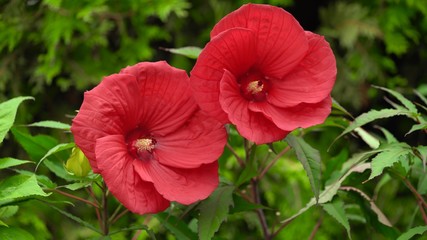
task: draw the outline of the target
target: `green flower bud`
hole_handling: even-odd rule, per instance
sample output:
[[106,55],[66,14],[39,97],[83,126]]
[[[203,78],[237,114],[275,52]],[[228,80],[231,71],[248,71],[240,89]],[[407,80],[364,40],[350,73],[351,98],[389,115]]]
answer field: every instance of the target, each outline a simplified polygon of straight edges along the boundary
[[81,150],[77,147],[74,147],[72,150],[71,156],[70,156],[65,165],[65,167],[70,174],[80,177],[84,177],[88,175],[88,174],[91,170],[91,167],[88,160]]

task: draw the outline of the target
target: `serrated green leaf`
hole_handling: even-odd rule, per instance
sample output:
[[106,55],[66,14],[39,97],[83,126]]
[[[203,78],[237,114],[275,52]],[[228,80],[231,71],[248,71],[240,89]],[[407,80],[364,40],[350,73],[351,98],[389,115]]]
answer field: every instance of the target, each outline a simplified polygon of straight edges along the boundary
[[9,226],[11,227],[1,226],[0,227],[0,239],[5,240],[34,240],[34,237],[29,233],[23,229],[15,227]]
[[411,127],[411,128],[405,135],[411,134],[412,132],[420,130],[426,130],[427,128],[427,122],[423,122],[425,123],[416,124]]
[[408,154],[411,153],[411,147],[404,143],[400,143],[402,144],[397,144],[393,145],[396,147],[386,149],[382,152],[378,154],[372,159],[371,166],[372,170],[370,175],[369,180],[373,179],[375,177],[380,175],[386,167],[391,167],[396,162],[398,162],[400,157]]
[[420,93],[419,91],[415,90],[414,91],[414,92],[423,102],[426,106],[427,108],[427,98]]
[[62,210],[53,205],[49,204],[48,204],[49,206],[65,216],[72,220],[73,220],[78,223],[85,227],[90,229],[97,233],[102,234],[102,232],[91,224],[72,214]]
[[227,218],[229,211],[230,206],[233,206],[233,199],[232,195],[234,190],[234,186],[221,186],[216,189],[207,199],[203,201],[199,204],[198,208],[200,212],[199,221],[199,239],[204,240],[211,239],[222,223]]
[[389,93],[392,95],[404,105],[409,111],[415,115],[418,114],[418,111],[415,105],[409,100],[403,96],[403,95],[396,91],[382,87],[378,86],[372,86],[379,89],[380,89]]
[[31,161],[25,160],[21,160],[9,157],[5,157],[7,158],[1,158],[0,161],[0,169],[4,169],[7,168],[24,164],[29,163],[34,163]]
[[416,235],[422,234],[426,232],[427,230],[427,226],[418,226],[409,230],[398,237],[397,240],[409,240]]
[[344,203],[341,201],[336,200],[335,202],[322,204],[323,209],[336,220],[346,229],[349,239],[351,239],[350,229],[350,225],[344,209]]
[[386,140],[386,143],[390,144],[394,143],[398,143],[399,141],[395,138],[393,134],[391,133],[386,129],[382,127],[376,127],[381,130]]
[[42,157],[38,163],[36,168],[48,157],[59,152],[75,147],[75,143],[62,143],[53,147]]
[[33,127],[41,127],[57,129],[65,130],[69,130],[71,126],[68,124],[62,123],[62,122],[47,120],[48,121],[44,121],[36,122],[28,125],[26,126]]
[[[56,187],[57,186],[56,183],[52,182],[47,176],[41,175],[36,175],[37,182],[42,186],[48,188],[52,189]],[[34,172],[32,172],[24,170],[16,170],[16,172],[22,175],[30,176],[34,175]]]
[[400,115],[406,115],[410,116],[411,112],[402,110],[394,109],[384,109],[380,110],[372,110],[368,112],[364,113],[359,116],[335,139],[335,141],[339,138],[355,129],[373,121],[378,119],[387,118]]
[[187,46],[189,47],[173,48],[163,48],[161,49],[175,54],[176,54],[185,56],[192,59],[197,59],[200,54],[202,50],[201,48],[193,46]]
[[31,99],[35,99],[32,97],[27,97],[29,96],[25,97],[17,97],[4,102],[0,103],[0,144],[2,143],[7,133],[13,125],[13,124],[15,120],[17,110],[19,106],[23,101]]
[[51,194],[45,193],[37,183],[36,175],[29,176],[25,175],[16,175],[3,180],[0,184],[0,204],[6,202],[17,199],[29,197],[34,196],[41,196],[45,197]]
[[181,221],[174,216],[168,214],[168,213],[162,212],[164,213],[159,213],[154,216],[159,220],[159,222],[163,225],[170,231],[171,231],[178,240],[195,240],[198,238],[197,237],[196,233],[192,232],[188,227],[183,221]]
[[336,109],[351,117],[351,118],[355,118],[343,107],[333,98],[332,99],[332,108],[335,109]]
[[319,198],[319,193],[321,186],[321,173],[320,166],[321,160],[319,151],[313,148],[308,144],[300,137],[295,136],[290,134],[284,139],[295,151],[298,159],[302,164],[307,175],[313,192],[317,201]]

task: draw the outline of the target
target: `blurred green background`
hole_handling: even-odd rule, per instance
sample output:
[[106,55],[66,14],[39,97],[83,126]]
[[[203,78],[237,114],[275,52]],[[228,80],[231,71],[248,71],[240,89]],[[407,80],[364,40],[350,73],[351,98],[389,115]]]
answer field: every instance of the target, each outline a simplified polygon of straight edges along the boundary
[[[17,123],[29,123],[49,119],[70,123],[72,116],[83,100],[83,92],[90,89],[100,82],[103,76],[118,72],[121,68],[142,61],[166,60],[173,66],[190,71],[196,61],[161,49],[189,46],[203,47],[209,40],[209,33],[214,24],[227,14],[250,1],[236,0],[128,0],[117,1],[99,0],[16,0],[8,1],[0,0],[0,102],[18,96],[34,96],[36,101],[21,105],[17,117]],[[263,1],[257,0],[252,3],[266,3],[281,7],[292,13],[305,29],[324,35],[331,45],[337,58],[338,74],[332,96],[355,116],[365,111],[386,106],[383,93],[370,85],[377,85],[400,91],[410,98],[415,99],[411,90],[415,89],[427,96],[427,0],[275,0]],[[269,205],[278,207],[281,213],[290,215],[302,207],[312,196],[307,178],[299,162],[286,160],[278,163],[264,183],[264,201]],[[83,239],[88,230],[82,227],[77,228],[75,223],[55,213],[50,220],[46,213],[52,210],[42,204],[36,209],[23,205],[32,211],[23,212],[11,222],[26,227],[40,239],[58,238]],[[238,236],[240,231],[252,231],[258,226],[253,213],[231,215],[229,221],[246,219],[223,227],[220,236]],[[305,213],[285,230],[286,234],[302,234],[302,239],[306,239],[316,222],[312,215]],[[318,233],[318,239],[328,239],[332,236],[346,238],[345,230],[337,227],[334,218],[325,218],[322,230]],[[410,218],[413,211],[393,207],[394,202],[384,202],[379,205],[396,221]],[[309,142],[323,153],[337,134],[339,130],[308,138]],[[400,139],[409,129],[404,119],[397,124],[395,119],[391,119],[383,124]],[[25,155],[12,141],[5,141],[1,147],[0,157]],[[337,148],[328,154],[340,165],[348,158],[350,145],[340,152]],[[399,194],[402,187],[393,182],[393,186],[383,193],[384,199],[390,199]],[[411,135],[403,140],[414,143],[426,143],[426,135],[421,133]],[[127,216],[118,223],[125,226],[130,222],[146,223],[143,218]],[[366,228],[358,219],[354,219],[354,232]],[[88,213],[77,209],[73,210],[76,215],[90,216],[94,212]],[[368,239],[370,232],[364,230],[357,239]],[[68,139],[69,135],[54,132],[50,133],[59,138]],[[279,221],[282,217],[272,212],[270,221]],[[412,197],[404,194],[399,200],[400,205]],[[231,162],[224,165],[229,170],[235,168]],[[67,228],[76,230],[67,237]],[[316,219],[322,213],[313,210]],[[326,175],[334,170],[328,165]]]

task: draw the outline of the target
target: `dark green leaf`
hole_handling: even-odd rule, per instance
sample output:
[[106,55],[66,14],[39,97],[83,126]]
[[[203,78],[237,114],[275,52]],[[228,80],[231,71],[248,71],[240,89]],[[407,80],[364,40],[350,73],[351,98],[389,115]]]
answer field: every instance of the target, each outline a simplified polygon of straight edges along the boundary
[[332,99],[332,108],[335,109],[336,109],[352,118],[355,118],[343,107],[333,98]]
[[86,227],[100,234],[102,234],[102,232],[98,229],[89,223],[76,216],[72,214],[62,210],[53,205],[49,204],[48,204],[49,206],[62,214],[72,220],[73,220],[78,223],[85,227]]
[[266,209],[268,208],[262,205],[253,203],[248,201],[242,197],[236,194],[233,194],[233,206],[230,210],[230,214],[232,214],[240,212],[245,212],[254,210],[259,209]]
[[342,225],[343,225],[347,232],[349,239],[351,239],[350,229],[350,225],[344,209],[344,203],[341,201],[336,200],[331,203],[322,204],[323,209],[336,220]]
[[42,121],[33,123],[28,125],[28,126],[33,127],[40,127],[51,128],[65,130],[69,130],[71,126],[69,124],[61,123],[63,122],[53,121],[48,120],[46,121]]
[[8,168],[14,166],[16,166],[28,163],[33,163],[33,162],[25,160],[21,160],[13,158],[8,157],[6,158],[1,158],[0,161],[0,169],[3,169]]
[[34,240],[34,238],[31,234],[24,230],[20,228],[14,227],[10,227],[0,226],[0,239],[5,240]]
[[163,50],[176,54],[185,56],[192,59],[197,59],[200,54],[202,50],[201,48],[192,46],[187,46],[189,47],[173,48],[160,48]]
[[193,240],[197,239],[197,237],[196,233],[192,232],[189,228],[185,223],[174,216],[168,214],[168,213],[164,212],[162,213],[156,214],[155,216],[163,226],[165,226],[168,230],[172,232],[178,240]]
[[17,97],[4,102],[0,103],[0,144],[2,143],[7,133],[11,127],[12,127],[15,120],[17,110],[19,106],[23,101],[31,99],[35,99],[31,97]]
[[409,240],[416,235],[422,234],[426,232],[427,230],[427,226],[418,226],[409,230],[398,237],[397,240]]
[[234,186],[220,186],[205,200],[200,203],[198,207],[200,212],[199,221],[199,239],[204,240],[211,239],[219,228],[223,221],[227,218],[229,211],[230,206],[233,206],[233,199],[232,195],[234,190]]
[[300,137],[295,136],[290,133],[285,139],[288,143],[295,151],[298,159],[302,164],[310,181],[311,187],[314,193],[316,199],[318,200],[319,196],[319,192],[321,187],[321,173],[320,166],[321,160],[319,151],[313,148],[308,144]]

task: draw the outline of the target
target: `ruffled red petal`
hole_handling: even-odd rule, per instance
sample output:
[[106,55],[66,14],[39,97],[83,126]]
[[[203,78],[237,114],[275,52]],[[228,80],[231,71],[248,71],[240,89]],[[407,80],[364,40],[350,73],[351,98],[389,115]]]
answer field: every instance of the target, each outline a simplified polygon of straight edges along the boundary
[[85,93],[83,103],[77,115],[73,120],[71,129],[76,143],[88,158],[94,172],[98,174],[98,169],[95,154],[95,143],[98,138],[108,135],[115,134],[119,134],[127,131],[137,124],[139,117],[138,107],[139,103],[137,97],[139,94],[137,82],[133,76],[125,74],[114,74],[107,77],[95,88]]
[[135,160],[127,153],[127,149],[122,135],[110,135],[99,139],[96,142],[96,154],[98,161],[98,166],[105,182],[113,195],[128,209],[133,212],[138,214],[155,213],[165,210],[170,204],[163,196],[159,194],[153,184],[153,183],[142,180],[134,167],[133,162],[139,160]]
[[217,37],[225,31],[235,28],[244,28],[252,30],[256,36],[257,40],[257,46],[256,50],[258,55],[257,64],[258,69],[262,71],[267,77],[280,79],[291,71],[304,57],[308,49],[308,43],[303,29],[298,22],[292,15],[281,8],[269,5],[257,4],[245,4],[237,10],[227,15],[216,24],[211,33],[211,38]]
[[165,198],[171,201],[175,201],[184,204],[191,204],[199,200],[202,200],[208,197],[218,185],[219,180],[218,175],[218,164],[216,161],[212,163],[203,165],[197,168],[189,169],[181,169],[169,167],[163,165],[157,161],[153,160],[154,161],[134,161],[134,167],[143,180],[152,182],[159,193]]
[[230,72],[226,71],[221,81],[220,98],[220,103],[225,112],[227,113],[230,120],[236,127],[240,134],[247,139],[259,144],[273,142],[284,138],[289,132],[278,128],[273,122],[268,119],[261,113],[249,111],[249,106],[250,102],[243,98],[240,92],[240,90],[235,78]]
[[302,103],[294,107],[287,108],[283,108],[277,107],[272,105],[267,102],[253,102],[249,103],[249,109],[252,111],[261,113],[268,117],[276,125],[281,129],[287,131],[291,131],[297,128],[305,128],[313,126],[319,124],[323,123],[331,111],[332,101],[330,95],[323,100],[318,103],[308,104],[310,103]]
[[205,47],[198,59],[191,73],[190,81],[193,90],[194,96],[200,108],[210,115],[214,117],[223,123],[229,123],[227,116],[222,109],[218,101],[219,95],[219,83],[225,69],[238,76],[249,70],[256,60],[256,40],[252,31],[245,29],[235,28],[224,32],[211,40]]
[[290,74],[281,79],[271,79],[272,86],[267,97],[268,101],[278,107],[288,107],[297,105],[301,103],[316,103],[326,98],[330,93],[334,85],[337,71],[336,68],[336,61],[332,51],[329,45],[322,36],[309,32],[305,32],[309,41],[309,48],[308,53],[298,66],[292,70]]
[[189,77],[185,71],[172,67],[163,61],[158,62],[143,62],[123,69],[120,73],[130,74],[136,77],[139,85],[140,93],[133,98],[140,98],[140,105],[138,106],[141,112],[139,117],[140,121],[140,125],[149,130],[154,135],[163,136],[175,131],[183,125],[191,116],[197,108],[197,104],[194,100],[189,83]]
[[185,126],[175,132],[164,137],[157,138],[157,143],[154,153],[159,161],[161,163],[168,166],[180,168],[194,168],[198,167],[202,164],[212,163],[218,159],[222,153],[227,140],[227,136],[225,128],[219,122],[212,118],[207,116],[200,111],[198,111]]

